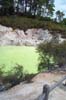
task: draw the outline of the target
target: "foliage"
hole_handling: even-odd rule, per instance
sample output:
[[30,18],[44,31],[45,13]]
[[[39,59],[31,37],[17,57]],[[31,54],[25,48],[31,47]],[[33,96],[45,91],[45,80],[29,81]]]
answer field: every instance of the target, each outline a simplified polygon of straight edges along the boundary
[[[50,21],[54,13],[55,8],[54,10],[55,5],[54,4],[54,0],[16,0],[18,1],[14,0],[0,0],[0,7],[1,5],[0,10],[0,16],[6,16],[4,15],[9,16],[13,15],[16,16],[25,16],[31,18],[36,18],[38,15],[39,19],[47,21]],[[63,20],[64,14],[63,12],[59,11],[57,11],[56,14],[56,20],[54,21],[59,21],[59,22]],[[24,27],[19,25],[21,24],[18,24],[19,28]],[[29,24],[32,24],[30,23],[27,25],[26,26],[26,27],[30,25]],[[14,20],[15,24],[16,26],[16,23]],[[35,27],[35,23],[33,26]],[[42,23],[41,26],[42,28]],[[3,23],[5,23],[4,21]],[[8,23],[9,25],[9,22]]]
[[64,13],[59,10],[57,11],[56,12],[56,20],[59,22],[63,21]]
[[[3,67],[1,65],[0,70],[1,68],[0,72],[0,76],[1,74],[0,78],[0,82],[3,84],[4,84],[5,87],[5,84],[10,84],[10,87],[11,87],[18,84],[23,81],[30,82],[31,82],[31,79],[36,75],[34,74],[29,74],[28,72],[24,72],[23,67],[24,66],[16,64],[12,69],[13,70],[8,71],[7,73],[3,71]],[[9,87],[5,88],[8,89]],[[5,66],[4,65],[4,67],[5,67]]]
[[[58,64],[60,68],[61,67],[65,64],[66,64],[66,42],[60,43],[62,44],[57,43],[53,43],[51,42],[49,43],[41,43],[37,48],[38,53],[39,52],[40,57],[40,61],[38,69],[41,70],[41,68],[48,67],[48,70],[50,68],[52,64],[50,60],[52,59],[53,61],[53,65]],[[61,60],[60,61],[60,59],[61,59]]]
[[66,18],[64,18],[62,22],[65,26],[66,24]]
[[51,21],[53,20],[49,17],[41,17],[43,16],[39,17],[37,15],[37,19],[41,21]]
[[39,60],[38,71],[40,71],[44,70],[47,66],[48,70],[49,70],[52,63],[51,64],[51,59],[53,56],[53,54],[52,56],[50,52],[51,50],[51,43],[48,43],[44,44],[46,43],[42,43],[38,45],[37,50],[39,54]]
[[23,79],[23,81],[26,81],[28,83],[32,82],[32,78],[37,74],[32,74],[34,73],[30,74],[27,72],[26,71]]
[[0,15],[9,15],[14,13],[14,1],[12,0],[1,0],[0,4],[1,6],[0,11]]
[[4,65],[3,65],[1,66],[0,67],[0,79],[4,78],[3,77],[3,73]]
[[38,18],[33,19],[35,18],[30,18],[22,17],[12,16],[8,17],[4,16],[6,17],[0,17],[0,24],[10,27],[13,27],[14,29],[17,28],[25,30],[31,28],[40,28],[52,30],[56,30],[60,31],[58,30],[62,31],[66,30],[66,26],[60,24],[50,21],[43,21],[46,20],[51,20],[49,18],[47,19],[48,18],[44,19],[41,20],[41,16],[38,20]]
[[[12,0],[2,0],[0,1],[1,9],[0,10],[3,15],[8,15],[8,14],[12,15],[14,11],[14,15],[15,14],[19,15],[19,13],[25,14],[27,17],[27,14],[36,16],[37,15],[41,16],[42,13],[44,13],[44,15],[48,16],[53,15],[54,7],[54,0],[16,0],[18,1]],[[11,10],[11,14],[10,12]]]
[[18,65],[15,65],[12,69],[12,70],[7,71],[9,72],[4,72],[4,70],[3,70],[5,67],[5,65],[2,66],[4,67],[0,66],[0,80],[4,83],[8,83],[6,82],[10,83],[14,84],[12,83],[16,84],[16,82],[20,82],[20,81],[23,77],[23,73],[24,75],[23,70],[23,66],[16,64]]

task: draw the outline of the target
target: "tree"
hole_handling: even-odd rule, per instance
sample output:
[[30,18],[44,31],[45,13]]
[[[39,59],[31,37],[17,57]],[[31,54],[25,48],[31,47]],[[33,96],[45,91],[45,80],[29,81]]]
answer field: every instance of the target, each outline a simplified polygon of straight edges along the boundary
[[53,15],[54,9],[54,5],[53,4],[49,4],[48,9],[48,14],[47,15],[52,17]]
[[11,15],[14,11],[14,1],[12,0],[1,0],[1,5],[2,13],[5,15],[9,15],[11,12]]
[[40,71],[46,68],[48,68],[49,71],[51,64],[51,59],[49,58],[52,58],[51,49],[52,45],[51,47],[51,43],[42,43],[38,45],[37,50],[39,54],[39,60],[38,71]]
[[61,19],[62,21],[65,14],[62,12],[61,13]]
[[64,14],[64,13],[59,10],[57,11],[56,12],[56,19],[59,23],[60,22],[63,20]]
[[54,0],[43,0],[43,2],[42,6],[44,6],[44,16],[46,17],[49,16],[47,17],[53,16],[54,8]]
[[[46,14],[47,16],[47,12],[49,17],[52,13],[53,16],[54,6],[54,0],[20,0],[21,4],[23,1],[23,4],[21,5],[24,9],[24,13],[28,13],[35,16],[37,15],[41,16],[43,13],[43,15]],[[48,13],[47,11],[48,9]],[[28,10],[27,11],[27,9],[28,9]],[[46,17],[46,16],[45,15],[45,17]]]
[[64,18],[63,21],[64,25],[66,25],[66,18]]
[[29,15],[30,16],[31,15],[36,16],[36,15],[45,17],[48,16],[48,17],[53,15],[54,7],[54,0],[0,0],[1,10],[0,11],[3,12],[3,15],[9,15],[10,13],[10,15],[14,13],[15,11],[17,15],[20,13],[27,15],[25,16]]

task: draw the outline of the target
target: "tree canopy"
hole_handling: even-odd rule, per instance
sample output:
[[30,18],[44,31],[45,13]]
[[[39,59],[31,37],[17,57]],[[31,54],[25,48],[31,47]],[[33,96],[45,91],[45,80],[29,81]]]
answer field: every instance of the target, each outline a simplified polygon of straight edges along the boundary
[[[44,16],[44,17],[48,16],[52,16],[53,15],[54,7],[54,0],[0,0],[0,10],[2,14],[7,14],[5,15],[10,14],[9,11],[10,13],[11,11],[11,14],[14,14],[12,12],[15,12],[14,13],[17,12],[15,13],[29,14],[36,16],[37,15]],[[12,8],[12,11],[11,10]]]
[[56,18],[58,22],[61,22],[63,20],[64,14],[64,13],[59,10],[56,12]]

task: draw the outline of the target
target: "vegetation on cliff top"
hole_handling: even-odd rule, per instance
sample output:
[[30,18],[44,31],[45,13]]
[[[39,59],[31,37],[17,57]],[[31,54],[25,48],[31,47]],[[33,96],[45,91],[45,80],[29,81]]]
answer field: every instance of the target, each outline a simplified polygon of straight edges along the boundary
[[14,0],[0,0],[0,24],[7,26],[11,26],[10,27],[23,29],[25,30],[29,28],[41,28],[45,29],[54,30],[66,31],[66,19],[64,19],[64,12],[63,12],[59,10],[55,13],[55,18],[53,18],[55,9],[55,0],[16,0],[18,1]]
[[3,16],[1,17],[0,18],[0,24],[10,27],[13,27],[14,29],[17,28],[25,30],[31,28],[40,28],[52,30],[59,31],[57,30],[62,31],[66,31],[66,25],[64,25],[61,23],[54,22],[49,18],[46,17],[46,18],[39,17],[33,18],[21,17],[23,16],[19,17],[21,16],[17,17],[19,16],[12,16],[6,17],[8,16]]

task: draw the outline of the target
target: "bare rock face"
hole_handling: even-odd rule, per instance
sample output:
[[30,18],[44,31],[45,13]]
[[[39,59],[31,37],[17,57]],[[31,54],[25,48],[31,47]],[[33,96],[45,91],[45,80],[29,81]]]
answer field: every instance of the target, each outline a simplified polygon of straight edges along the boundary
[[7,33],[3,35],[0,39],[0,45],[15,45],[13,44],[17,43],[17,41],[16,34],[15,34],[12,32],[7,32]]
[[[41,29],[34,29],[36,28],[32,29],[28,29],[24,32],[25,31],[17,29],[13,30],[11,27],[7,27],[0,25],[0,46],[9,45],[21,45],[19,46],[23,45],[30,46],[35,46],[40,43],[44,41],[45,42],[50,42],[52,40],[53,36],[48,30],[44,30],[40,28]],[[66,39],[64,39],[62,38],[60,34],[58,35],[60,43],[64,41],[65,40],[66,40]]]
[[16,30],[11,29],[13,28],[9,28],[2,26],[0,26],[1,30],[0,31],[0,44],[1,46],[8,45],[18,45],[22,44],[21,41],[25,36],[24,31],[16,29]]
[[16,33],[18,39],[20,36],[21,38],[25,38],[26,37],[23,30],[22,30],[17,29],[13,31]]
[[40,29],[37,31],[38,36],[38,40],[42,40],[48,42],[52,39],[52,36],[48,30],[44,30]]
[[25,32],[27,39],[31,40],[31,42],[29,41],[32,45],[36,45],[44,41],[47,42],[51,41],[52,37],[53,37],[48,30],[38,29],[29,29]]
[[5,26],[0,25],[0,32],[6,33],[4,32],[10,32],[14,30],[10,27],[9,28]]
[[52,38],[52,36],[48,30],[38,29],[29,29],[25,32],[28,38],[34,39],[40,41],[38,40],[45,41],[50,41]]

